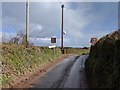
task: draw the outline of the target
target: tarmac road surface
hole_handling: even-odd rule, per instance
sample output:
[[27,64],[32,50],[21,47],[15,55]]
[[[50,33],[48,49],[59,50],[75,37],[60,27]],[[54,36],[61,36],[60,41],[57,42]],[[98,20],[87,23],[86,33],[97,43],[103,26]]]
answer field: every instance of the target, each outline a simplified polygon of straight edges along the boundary
[[72,55],[74,56],[71,56],[65,59],[60,63],[55,66],[54,68],[49,71],[43,76],[36,81],[33,85],[32,88],[88,88],[87,80],[86,78],[84,63],[86,59],[87,57],[88,59],[88,55],[84,55],[78,56]]

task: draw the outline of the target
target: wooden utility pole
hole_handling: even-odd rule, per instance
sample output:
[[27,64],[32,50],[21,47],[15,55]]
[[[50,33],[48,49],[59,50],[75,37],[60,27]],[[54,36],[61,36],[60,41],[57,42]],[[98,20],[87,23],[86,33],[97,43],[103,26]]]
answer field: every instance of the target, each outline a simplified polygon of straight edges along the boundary
[[64,51],[63,40],[63,27],[64,23],[63,25],[64,20],[63,22],[64,16],[63,18],[64,14],[63,16],[64,12],[63,9],[64,11],[64,5],[61,6],[62,10],[62,24],[61,37],[61,51],[64,55]]
[[26,49],[28,47],[29,41],[29,0],[27,0],[26,3]]

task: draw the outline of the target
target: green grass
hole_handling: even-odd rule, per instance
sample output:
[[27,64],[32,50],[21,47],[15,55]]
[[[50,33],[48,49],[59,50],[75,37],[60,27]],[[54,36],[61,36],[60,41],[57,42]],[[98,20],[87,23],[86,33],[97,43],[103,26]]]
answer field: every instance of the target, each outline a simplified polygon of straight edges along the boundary
[[12,77],[16,77],[26,74],[27,71],[32,71],[38,67],[42,66],[44,64],[49,63],[47,62],[52,61],[59,57],[61,54],[60,50],[59,49],[55,49],[53,52],[53,50],[46,47],[38,47],[32,46],[26,49],[23,45],[17,46],[19,45],[13,44],[9,45],[9,44],[5,45],[2,45],[2,51],[3,49],[2,55],[3,59],[2,60],[3,66],[2,64],[3,70],[3,85],[5,85],[9,83],[8,81],[13,81],[11,80],[16,78],[10,78]]
[[[26,73],[33,72],[33,71],[38,69],[39,66],[39,68],[43,67],[43,65],[47,64],[47,63],[52,61],[59,57],[61,54],[62,56],[60,48],[50,49],[47,47],[30,46],[29,48],[25,48],[25,46],[24,45],[8,44],[7,43],[0,46],[2,49],[2,59],[3,57],[2,61],[3,65],[2,66],[3,70],[2,74],[3,72],[3,77],[2,82],[3,86],[6,86],[7,85],[16,79],[17,77],[24,76]],[[66,49],[68,55],[69,54],[81,54],[79,55],[89,53],[89,49],[69,48]]]
[[76,48],[65,48],[65,52],[68,54],[77,54],[81,55],[84,54],[88,54],[90,50],[88,47],[88,49]]
[[5,85],[5,84],[10,82],[11,81],[11,77],[4,74],[3,73],[1,80],[2,78],[2,84]]

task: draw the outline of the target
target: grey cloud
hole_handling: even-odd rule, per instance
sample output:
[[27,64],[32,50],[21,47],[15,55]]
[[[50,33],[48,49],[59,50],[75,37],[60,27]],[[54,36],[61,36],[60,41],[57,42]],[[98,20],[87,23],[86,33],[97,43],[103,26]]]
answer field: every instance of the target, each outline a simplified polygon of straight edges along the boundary
[[[60,8],[58,3],[30,3],[30,33],[31,37],[42,37],[40,38],[45,37],[50,37],[54,35],[55,35],[56,32],[60,32],[59,31],[55,31],[60,29]],[[19,31],[20,30],[23,30],[24,33],[25,29],[25,3],[3,3],[3,27],[6,27],[10,25],[10,26],[17,27]],[[41,26],[43,27],[40,32],[38,28],[40,26]],[[55,33],[52,33],[53,32]]]
[[3,2],[2,5],[2,17],[3,19],[7,17],[13,18],[18,21],[21,22],[25,22],[25,17],[26,19],[25,14],[26,16],[25,11],[26,13],[25,9],[26,11],[25,6],[25,2],[18,2],[20,3],[14,2]]
[[[44,3],[34,2],[30,3],[30,37],[33,38],[49,38],[53,36],[57,36],[60,37],[61,25],[61,6],[59,2],[57,3],[47,2],[45,3]],[[87,35],[87,33],[83,33],[84,28],[92,22],[94,22],[98,20],[99,17],[101,21],[102,19],[102,14],[100,14],[102,11],[100,13],[92,12],[90,11],[93,11],[92,3],[77,3],[77,7],[75,8],[72,7],[73,5],[70,6],[70,3],[65,3],[64,16],[64,30],[67,32],[65,36],[66,37],[65,41],[65,45],[68,46],[77,46],[82,45],[77,41],[85,39],[84,40],[87,42],[80,42],[87,43],[88,46],[88,43],[89,37],[86,38],[85,35]],[[11,26],[16,27],[18,32],[21,30],[25,33],[25,2],[23,3],[3,3],[3,21],[3,27],[6,28],[10,25]],[[39,41],[32,41],[34,42],[41,45],[43,44],[45,45],[49,45],[49,41],[44,39],[40,39]],[[60,40],[58,39],[57,43],[58,45],[60,44]],[[72,16],[71,14],[72,12]]]
[[[30,3],[30,37],[33,38],[49,38],[53,36],[56,36],[57,32],[58,34],[58,31],[60,36],[61,24],[61,8],[60,3],[52,3],[48,2],[50,3]],[[79,9],[73,9],[69,8],[69,3],[65,3],[64,23],[65,29],[63,29],[67,32],[67,36],[69,37],[73,37],[72,39],[70,38],[69,41],[65,41],[66,43],[65,44],[69,46],[70,45],[72,45],[74,40],[76,38],[80,39],[82,36],[81,30],[89,23],[86,17],[83,17],[84,14],[91,9],[91,5],[90,4],[86,5],[90,7],[83,6],[77,8]],[[4,3],[3,10],[3,26],[6,27],[8,26],[6,25],[11,25],[18,28],[18,33],[20,29],[21,30],[25,33],[25,3]],[[79,16],[79,21],[75,19]],[[70,16],[69,10],[74,16],[74,17],[71,14]],[[44,43],[44,41],[43,40],[40,44]],[[78,43],[74,43],[75,46]],[[80,9],[78,8],[84,8],[82,9],[78,10]],[[56,42],[59,43],[60,41]],[[74,18],[75,16],[76,18]],[[48,43],[49,45],[49,42]]]

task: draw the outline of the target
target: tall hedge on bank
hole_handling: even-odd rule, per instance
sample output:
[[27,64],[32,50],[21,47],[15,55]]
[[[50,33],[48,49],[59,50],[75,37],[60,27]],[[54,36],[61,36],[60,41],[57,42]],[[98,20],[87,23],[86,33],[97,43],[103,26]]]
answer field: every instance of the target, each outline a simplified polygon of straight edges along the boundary
[[91,47],[89,58],[86,61],[86,71],[90,85],[91,88],[116,88],[120,89],[120,30],[119,30],[117,31],[116,31],[101,38],[95,45]]

